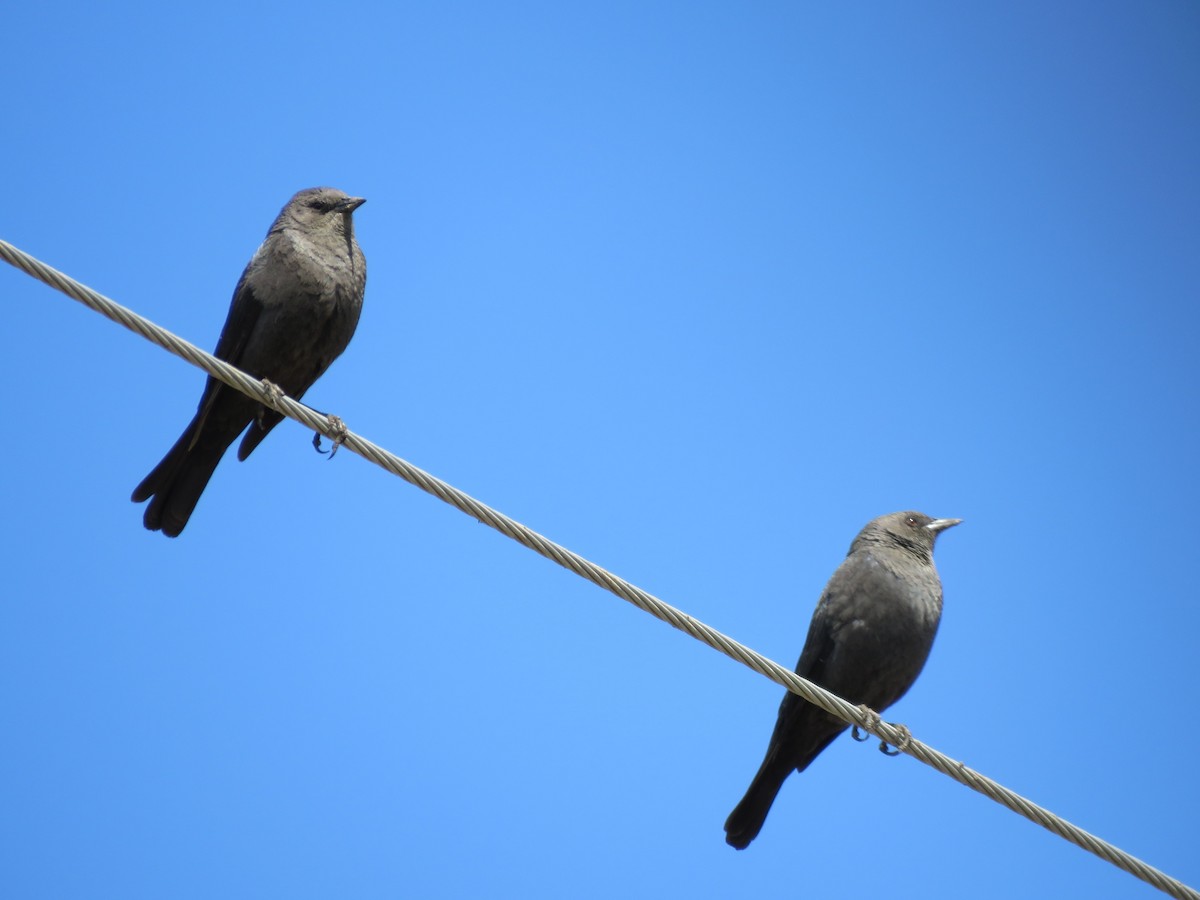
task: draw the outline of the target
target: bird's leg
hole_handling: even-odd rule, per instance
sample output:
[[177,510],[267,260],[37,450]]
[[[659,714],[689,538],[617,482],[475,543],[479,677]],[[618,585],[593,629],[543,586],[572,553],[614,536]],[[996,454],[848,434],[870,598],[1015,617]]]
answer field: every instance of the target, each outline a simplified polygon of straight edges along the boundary
[[333,433],[332,444],[330,451],[322,450],[320,444],[321,432],[315,432],[313,440],[313,446],[318,452],[323,454],[327,452],[330,459],[335,455],[337,450],[349,435],[349,430],[344,421],[336,415],[326,414],[330,429]]

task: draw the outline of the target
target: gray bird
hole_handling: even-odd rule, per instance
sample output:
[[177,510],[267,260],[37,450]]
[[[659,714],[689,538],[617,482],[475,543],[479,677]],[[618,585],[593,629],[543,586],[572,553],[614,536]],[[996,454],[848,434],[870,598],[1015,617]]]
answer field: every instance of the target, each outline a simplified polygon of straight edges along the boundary
[[[942,608],[942,588],[932,557],[935,540],[942,531],[962,522],[958,519],[935,519],[915,511],[886,514],[868,523],[854,539],[847,556],[827,584],[815,610],[795,673],[854,703],[880,712],[906,694],[925,664],[937,630]],[[844,722],[789,691],[782,702],[764,761],[744,797],[725,822],[726,842],[739,850],[747,847],[760,831],[778,791],[792,771],[803,771],[848,725]]]
[[[283,208],[239,279],[214,355],[260,379],[267,379],[297,401],[345,349],[356,330],[364,297],[366,275],[365,260],[353,233],[352,213],[366,201],[331,188],[313,188],[298,192]],[[243,430],[250,426],[238,449],[238,460],[244,460],[284,417],[209,376],[195,416],[171,450],[131,494],[134,503],[151,500],[144,514],[145,527],[175,538],[183,531],[202,493],[226,450]]]

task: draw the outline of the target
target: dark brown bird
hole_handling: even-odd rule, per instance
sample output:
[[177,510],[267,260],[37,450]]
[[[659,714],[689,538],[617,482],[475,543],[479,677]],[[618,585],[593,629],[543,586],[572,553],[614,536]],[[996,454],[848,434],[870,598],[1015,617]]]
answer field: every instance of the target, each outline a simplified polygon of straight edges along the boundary
[[[239,279],[214,355],[258,378],[268,380],[298,401],[347,346],[357,327],[364,295],[366,274],[365,259],[354,236],[352,214],[365,201],[331,188],[313,188],[298,192],[283,208]],[[182,532],[209,480],[228,447],[250,425],[238,449],[238,460],[244,460],[284,417],[209,376],[195,416],[174,446],[131,495],[135,504],[150,499],[144,515],[145,527],[175,538]]]
[[[929,656],[942,611],[942,588],[933,560],[934,542],[942,531],[960,523],[960,519],[937,519],[912,511],[884,515],[868,523],[855,538],[847,556],[826,585],[813,616],[796,673],[855,704],[863,704],[878,712],[893,704],[911,687]],[[766,756],[746,794],[725,822],[726,842],[742,850],[758,835],[780,788],[792,771],[803,771],[848,725],[789,691],[783,698]]]

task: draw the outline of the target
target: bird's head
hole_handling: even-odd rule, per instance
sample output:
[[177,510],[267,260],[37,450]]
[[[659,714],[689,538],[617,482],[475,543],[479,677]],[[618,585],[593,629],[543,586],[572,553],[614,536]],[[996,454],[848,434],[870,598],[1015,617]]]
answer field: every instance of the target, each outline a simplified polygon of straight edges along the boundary
[[923,558],[932,559],[933,548],[938,535],[945,530],[961,523],[962,519],[934,518],[916,511],[904,511],[889,514],[876,518],[866,525],[856,539],[852,551],[860,542],[881,543],[904,548]]
[[352,197],[337,189],[325,187],[318,187],[300,191],[292,197],[280,215],[280,220],[287,220],[291,225],[312,231],[328,229],[336,233],[349,235],[353,233],[351,214],[365,202],[365,198]]

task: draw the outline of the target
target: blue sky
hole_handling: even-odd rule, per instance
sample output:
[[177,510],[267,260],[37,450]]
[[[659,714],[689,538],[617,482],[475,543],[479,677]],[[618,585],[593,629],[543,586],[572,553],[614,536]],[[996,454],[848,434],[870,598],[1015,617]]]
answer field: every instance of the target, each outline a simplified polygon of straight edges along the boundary
[[[33,4],[6,13],[7,130],[0,157],[12,188],[0,236],[200,345],[214,347],[235,281],[281,205],[297,189],[325,183],[369,198],[355,219],[370,271],[360,333],[306,400],[378,443],[784,664],[795,663],[819,591],[867,519],[906,507],[966,520],[938,543],[946,615],[925,673],[889,715],[923,740],[1195,886],[1200,731],[1181,686],[1196,681],[1200,222],[1200,12],[1192,2],[1016,4],[261,4],[199,7]],[[758,842],[741,854],[724,845],[721,825],[762,759],[781,689],[348,453],[326,462],[295,423],[283,423],[246,463],[225,460],[180,539],[145,532],[129,494],[189,421],[204,379],[200,372],[6,266],[7,351],[0,359],[0,397],[9,427],[2,540],[7,588],[0,609],[0,893],[13,897],[871,897],[1152,896],[1150,888],[917,763],[842,739],[785,787]]]

